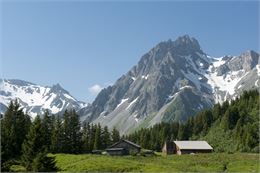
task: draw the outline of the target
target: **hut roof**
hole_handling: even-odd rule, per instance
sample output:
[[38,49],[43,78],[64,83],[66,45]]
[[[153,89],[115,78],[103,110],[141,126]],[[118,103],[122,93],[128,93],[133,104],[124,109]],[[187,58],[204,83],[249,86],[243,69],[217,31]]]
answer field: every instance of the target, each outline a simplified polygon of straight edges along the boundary
[[212,150],[213,148],[205,141],[174,141],[175,144],[181,149],[190,149],[205,150]]
[[118,142],[109,147],[110,148],[115,148],[113,147],[120,143],[123,142],[125,142],[137,148],[142,148],[140,146],[132,142],[125,139],[123,139]]
[[125,149],[123,148],[110,148],[106,149],[106,151],[120,151]]

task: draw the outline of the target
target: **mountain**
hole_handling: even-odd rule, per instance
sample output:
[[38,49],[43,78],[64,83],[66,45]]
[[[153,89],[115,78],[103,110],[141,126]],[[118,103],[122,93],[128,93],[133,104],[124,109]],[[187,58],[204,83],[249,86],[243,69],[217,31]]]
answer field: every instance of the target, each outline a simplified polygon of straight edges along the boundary
[[110,128],[117,127],[121,133],[128,133],[136,129],[144,127],[149,127],[161,121],[173,121],[184,122],[191,116],[195,115],[199,110],[212,107],[215,103],[224,101],[235,97],[241,93],[241,91],[255,88],[259,86],[260,67],[259,54],[253,51],[248,51],[238,56],[225,56],[218,58],[211,57],[204,52],[195,38],[191,38],[187,35],[178,38],[174,41],[170,40],[160,43],[153,48],[147,53],[143,55],[137,65],[124,75],[117,80],[114,85],[103,89],[98,95],[92,104],[88,107],[81,109],[78,113],[82,115],[81,119],[89,122],[105,124]]
[[13,100],[17,98],[22,107],[23,107],[24,111],[29,113],[33,117],[44,112],[44,110],[49,110],[50,113],[55,114],[61,113],[67,109],[72,109],[78,110],[88,105],[84,104],[86,103],[76,100],[73,96],[71,96],[69,92],[65,90],[58,84],[51,86],[52,87],[46,86],[46,87],[38,85],[28,82],[20,80],[14,79],[9,80],[5,79],[1,80],[0,87],[0,113],[4,113],[7,107],[11,100]]

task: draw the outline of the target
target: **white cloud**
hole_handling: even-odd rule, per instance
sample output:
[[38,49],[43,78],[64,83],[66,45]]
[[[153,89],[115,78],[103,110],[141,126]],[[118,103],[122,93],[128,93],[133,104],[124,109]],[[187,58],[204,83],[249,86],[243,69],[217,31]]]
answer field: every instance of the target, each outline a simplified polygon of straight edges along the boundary
[[96,84],[88,88],[88,90],[91,94],[96,95],[104,88],[98,84]]

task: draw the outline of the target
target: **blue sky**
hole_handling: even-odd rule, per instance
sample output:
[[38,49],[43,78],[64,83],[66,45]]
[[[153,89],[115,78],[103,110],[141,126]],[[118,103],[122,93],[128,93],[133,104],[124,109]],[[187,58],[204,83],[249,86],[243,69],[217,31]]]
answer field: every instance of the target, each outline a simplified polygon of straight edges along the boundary
[[179,36],[186,34],[196,38],[205,52],[216,57],[228,54],[237,55],[246,50],[251,49],[259,51],[259,2],[247,1],[214,2],[204,1],[188,2],[175,1],[155,2],[139,1],[125,2],[111,1],[107,2],[75,1],[36,1],[1,0],[1,38],[0,48],[1,77],[6,78],[13,78],[25,80],[42,85],[51,85],[59,83],[74,96],[78,99],[88,102],[92,102],[98,90],[103,87],[113,83],[139,61],[140,57],[161,41],[171,39],[175,40]]

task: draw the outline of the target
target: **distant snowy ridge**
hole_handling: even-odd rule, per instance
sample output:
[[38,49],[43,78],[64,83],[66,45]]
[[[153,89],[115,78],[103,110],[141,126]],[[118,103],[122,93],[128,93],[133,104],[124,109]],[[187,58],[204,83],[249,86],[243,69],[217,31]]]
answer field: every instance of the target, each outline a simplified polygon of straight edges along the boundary
[[88,105],[83,102],[79,101],[69,94],[69,92],[65,90],[58,84],[51,86],[53,87],[46,86],[46,87],[20,80],[14,79],[11,80],[5,79],[1,80],[0,87],[0,98],[1,108],[0,112],[3,113],[10,102],[12,100],[18,99],[18,103],[19,102],[23,108],[23,110],[33,117],[34,117],[38,114],[42,114],[47,109],[50,113],[55,114],[61,113],[67,109],[73,109],[78,110]]

